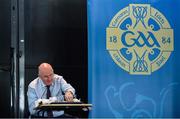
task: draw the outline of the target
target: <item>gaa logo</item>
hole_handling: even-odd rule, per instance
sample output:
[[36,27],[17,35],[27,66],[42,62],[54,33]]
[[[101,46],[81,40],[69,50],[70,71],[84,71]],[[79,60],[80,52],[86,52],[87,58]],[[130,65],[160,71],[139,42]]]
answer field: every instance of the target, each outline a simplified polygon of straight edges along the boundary
[[173,37],[173,30],[165,17],[156,9],[152,7],[148,4],[130,4],[129,6],[124,8],[117,13],[111,21],[108,28],[106,30],[106,47],[115,63],[123,69],[131,74],[137,74],[148,75],[157,70],[165,64],[174,48],[173,47],[174,42]]

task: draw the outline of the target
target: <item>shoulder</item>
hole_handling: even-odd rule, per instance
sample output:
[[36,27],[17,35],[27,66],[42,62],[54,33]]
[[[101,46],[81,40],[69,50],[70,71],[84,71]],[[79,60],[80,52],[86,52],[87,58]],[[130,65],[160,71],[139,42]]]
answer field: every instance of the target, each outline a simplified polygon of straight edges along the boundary
[[55,82],[59,82],[59,83],[63,80],[64,80],[63,76],[57,75],[59,74],[54,74],[54,80]]
[[39,82],[40,80],[38,76],[37,78],[30,82],[29,86],[27,87],[34,88],[37,86],[35,85],[39,85],[37,84],[41,82]]
[[63,76],[57,75],[59,74],[54,74],[54,79],[58,80],[63,79]]

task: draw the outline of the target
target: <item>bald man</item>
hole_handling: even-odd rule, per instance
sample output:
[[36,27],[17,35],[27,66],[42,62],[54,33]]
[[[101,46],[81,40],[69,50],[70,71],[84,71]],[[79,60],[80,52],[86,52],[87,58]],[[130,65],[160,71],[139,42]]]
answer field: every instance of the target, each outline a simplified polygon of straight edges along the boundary
[[[60,102],[61,101],[66,101],[70,102],[73,101],[73,98],[75,94],[75,89],[69,84],[64,80],[62,76],[55,74],[51,65],[47,63],[43,63],[39,65],[38,70],[38,77],[31,82],[28,87],[28,93],[27,91],[29,110],[31,115],[37,116],[37,113],[35,109],[34,111],[35,105],[39,100],[43,100],[44,98],[47,102],[47,95],[48,91],[47,87],[49,87],[51,95],[52,96],[48,99],[55,99]],[[64,111],[53,111],[51,116],[54,117],[64,116]],[[44,115],[45,117],[49,117],[48,113],[45,113]],[[39,115],[42,116],[42,114]]]

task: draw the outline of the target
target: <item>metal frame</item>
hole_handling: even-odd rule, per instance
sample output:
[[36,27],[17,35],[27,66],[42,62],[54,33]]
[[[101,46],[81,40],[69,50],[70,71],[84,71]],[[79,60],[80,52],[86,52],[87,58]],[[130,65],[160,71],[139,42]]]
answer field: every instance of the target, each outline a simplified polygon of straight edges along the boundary
[[25,78],[25,58],[24,53],[25,55],[24,44],[24,0],[11,0],[11,55],[12,53],[11,62],[11,103],[11,117],[19,117],[23,118],[24,116],[25,98],[24,99],[25,95],[24,91],[25,89],[25,82],[24,84]]
[[17,4],[17,0],[11,0],[11,55],[12,53],[11,62],[11,79],[10,83],[11,87],[11,117],[17,117],[18,105],[17,106],[18,94],[17,89],[18,85],[17,78],[18,80],[17,71],[18,67],[17,66],[18,63],[17,58],[17,51],[18,53],[17,43],[18,35],[17,37],[18,25],[17,21],[18,23]]
[[24,35],[24,0],[18,0],[18,14],[19,12],[18,16],[19,20],[18,19],[19,24],[18,22],[19,27],[18,25],[19,29],[18,31],[19,33],[19,40],[18,38],[19,42],[19,112],[18,116],[20,117],[24,117],[25,100],[25,54],[24,56],[25,52],[24,43],[25,42]]

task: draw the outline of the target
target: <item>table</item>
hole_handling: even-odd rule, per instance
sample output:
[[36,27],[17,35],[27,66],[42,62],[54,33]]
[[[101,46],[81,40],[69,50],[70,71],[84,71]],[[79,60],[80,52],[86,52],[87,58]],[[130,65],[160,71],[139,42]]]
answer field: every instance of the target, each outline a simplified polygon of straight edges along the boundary
[[37,108],[36,106],[35,110],[38,110],[38,117],[40,114],[40,112],[43,112],[43,116],[44,116],[44,112],[48,111],[49,110],[56,111],[65,110],[63,111],[68,110],[77,110],[86,111],[90,111],[92,107],[92,104],[88,104],[77,102],[78,103],[70,102],[71,103],[67,102],[55,102],[57,103],[44,104],[40,104]]

